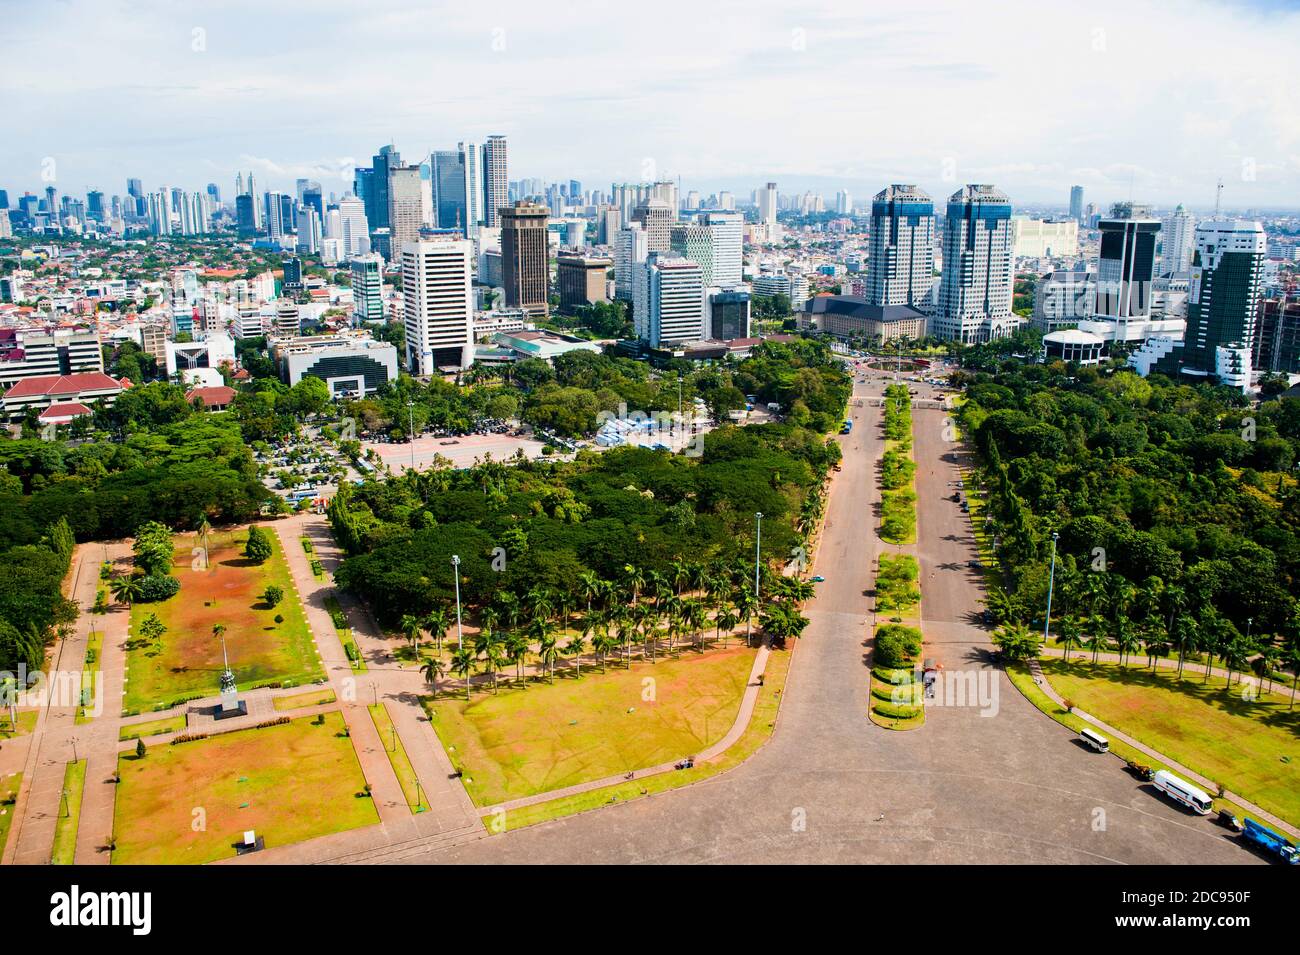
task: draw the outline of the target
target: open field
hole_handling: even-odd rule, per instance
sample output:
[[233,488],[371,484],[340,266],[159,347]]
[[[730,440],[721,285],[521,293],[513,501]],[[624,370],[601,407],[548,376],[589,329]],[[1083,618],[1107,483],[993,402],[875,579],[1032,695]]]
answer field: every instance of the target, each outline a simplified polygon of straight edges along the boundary
[[87,767],[86,759],[71,762],[66,765],[62,797],[60,801],[53,845],[51,852],[51,863],[58,865],[72,865],[74,860]]
[[1188,675],[1179,683],[1166,671],[1156,674],[1133,667],[1123,671],[1118,665],[1044,660],[1041,667],[1055,689],[1072,704],[1295,825],[1300,823],[1300,710],[1291,711],[1278,695],[1262,695],[1254,702],[1245,702],[1236,683],[1228,692],[1222,678],[1212,678],[1207,686],[1200,676]]
[[122,725],[119,730],[119,740],[123,741],[182,731],[187,727],[187,717],[185,713],[181,713],[154,720]]
[[[311,717],[260,729],[242,730],[183,744],[151,747],[143,760],[126,753],[118,759],[120,776],[115,812],[115,864],[200,864],[232,856],[244,830],[254,829],[272,847],[379,822],[372,799],[363,794],[366,782],[340,713],[326,713],[320,726]],[[194,830],[195,813],[201,812],[203,831]]]
[[17,719],[16,725],[11,722],[8,707],[0,711],[0,740],[13,738],[19,736],[30,734],[34,729],[39,715],[37,709],[30,709],[18,710],[16,715]]
[[[217,695],[222,664],[222,646],[212,633],[214,624],[224,624],[230,662],[241,691],[276,682],[291,686],[323,679],[324,675],[304,613],[298,602],[278,539],[273,531],[267,532],[275,553],[260,567],[242,556],[247,530],[210,533],[208,569],[192,569],[190,554],[195,542],[194,535],[178,535],[173,573],[181,581],[180,593],[165,602],[134,604],[131,614],[132,639],[128,644],[128,676],[123,706],[129,714],[198,697]],[[138,636],[140,625],[152,612],[168,627],[160,642],[151,644]],[[285,597],[274,609],[267,606],[260,595],[270,584],[282,588]]]
[[481,688],[467,704],[462,695],[425,701],[435,729],[457,768],[463,769],[466,788],[476,805],[485,806],[659,764],[693,754],[721,738],[735,721],[755,652],[742,646],[634,665],[629,671],[612,665],[603,676],[597,668],[585,668],[581,681],[564,674],[554,684],[530,683],[523,688],[503,688],[496,694]]
[[335,702],[336,696],[334,691],[325,685],[305,692],[275,697],[273,701],[273,708],[278,711],[283,711],[316,706]]
[[[416,469],[423,470],[431,465],[437,454],[449,459],[455,468],[469,468],[478,460],[490,454],[495,461],[505,461],[521,449],[530,460],[541,457],[543,445],[542,441],[504,434],[469,435],[457,438],[418,437],[414,443],[414,460]],[[410,467],[412,459],[412,443],[384,443],[362,442],[362,454],[373,449],[384,463],[396,472]],[[442,441],[454,441],[454,444],[443,444]]]

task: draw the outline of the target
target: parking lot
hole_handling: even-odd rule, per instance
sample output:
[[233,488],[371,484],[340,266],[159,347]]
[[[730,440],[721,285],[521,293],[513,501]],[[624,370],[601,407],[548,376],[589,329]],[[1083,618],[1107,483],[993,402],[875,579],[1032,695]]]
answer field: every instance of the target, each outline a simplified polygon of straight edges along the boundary
[[392,443],[362,442],[363,453],[373,450],[395,473],[412,466],[422,470],[430,466],[438,454],[449,459],[455,468],[468,468],[490,453],[494,461],[503,461],[522,451],[531,460],[542,456],[543,442],[530,437],[493,433],[451,437],[421,436],[413,442]]

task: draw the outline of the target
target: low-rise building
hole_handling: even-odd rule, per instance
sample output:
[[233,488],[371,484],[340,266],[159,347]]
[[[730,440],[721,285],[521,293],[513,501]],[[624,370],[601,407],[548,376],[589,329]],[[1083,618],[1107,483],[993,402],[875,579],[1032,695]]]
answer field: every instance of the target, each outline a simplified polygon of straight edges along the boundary
[[26,377],[14,384],[0,400],[4,415],[11,421],[21,420],[31,408],[41,412],[53,406],[78,404],[89,408],[102,399],[109,406],[124,390],[123,383],[102,372],[65,374]]
[[376,392],[380,387],[398,378],[398,358],[395,346],[361,334],[344,334],[275,339],[271,344],[271,353],[282,380],[291,387],[308,375],[323,379],[333,397],[359,397]]
[[812,328],[837,338],[876,338],[887,341],[899,338],[918,339],[926,336],[927,318],[924,313],[908,305],[870,305],[864,297],[823,295],[808,300],[800,317],[801,327]]

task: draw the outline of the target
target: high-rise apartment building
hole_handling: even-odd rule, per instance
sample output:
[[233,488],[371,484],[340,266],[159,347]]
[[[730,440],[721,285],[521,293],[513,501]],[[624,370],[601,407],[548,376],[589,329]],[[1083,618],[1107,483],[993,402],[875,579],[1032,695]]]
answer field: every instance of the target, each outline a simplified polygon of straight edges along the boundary
[[458,143],[459,160],[463,168],[464,182],[464,204],[465,218],[463,226],[465,236],[472,239],[477,238],[479,227],[485,223],[484,204],[483,155],[479,146],[471,142]]
[[758,212],[760,221],[766,226],[768,241],[777,241],[779,237],[779,227],[777,218],[778,198],[777,183],[769,182],[758,192]]
[[483,149],[483,173],[485,196],[485,223],[488,227],[495,228],[500,226],[500,210],[509,205],[508,186],[507,139],[502,135],[493,135],[488,137]]
[[471,263],[473,243],[454,230],[422,230],[417,241],[406,243],[401,253],[406,351],[406,364],[413,374],[436,375],[441,368],[466,368],[473,363],[473,296],[471,284]]
[[634,295],[634,320],[637,336],[656,348],[666,344],[706,339],[705,324],[707,300],[702,271],[697,263],[684,258],[652,252],[645,263],[636,268]]
[[339,236],[334,236],[341,241],[341,250],[344,257],[365,255],[370,252],[369,229],[363,201],[355,196],[349,196],[339,200],[338,207]]
[[1291,374],[1300,373],[1300,301],[1273,298],[1262,302],[1257,316],[1252,354],[1252,366],[1258,371]]
[[964,187],[950,197],[947,204],[943,238],[943,269],[934,324],[934,334],[945,339],[971,344],[1008,336],[1018,323],[1012,311],[1013,269],[1011,203],[1006,195],[991,185],[973,184]]
[[1084,216],[1084,206],[1083,201],[1084,191],[1082,185],[1075,185],[1071,187],[1069,209],[1069,217],[1081,223]]
[[735,211],[708,210],[701,213],[699,221],[710,230],[712,251],[711,285],[727,288],[740,285],[743,280],[743,253],[744,219],[743,214]]
[[349,265],[353,300],[352,320],[355,325],[373,322],[382,322],[385,318],[382,295],[382,283],[383,261],[378,255],[366,254],[352,257]]
[[934,236],[935,222],[932,198],[914,184],[893,184],[875,195],[872,204],[869,249],[867,294],[868,302],[874,305],[907,305],[924,311],[929,305],[934,278]]
[[545,317],[549,310],[549,276],[548,231],[549,211],[546,206],[525,200],[500,209],[502,261],[505,307],[526,309],[530,315]]

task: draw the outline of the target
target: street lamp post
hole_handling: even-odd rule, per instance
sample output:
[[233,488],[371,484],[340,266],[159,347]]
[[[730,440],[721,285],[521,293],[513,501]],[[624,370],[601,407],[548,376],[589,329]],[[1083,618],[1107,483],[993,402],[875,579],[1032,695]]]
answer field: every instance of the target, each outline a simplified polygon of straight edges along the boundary
[[1049,591],[1047,603],[1043,640],[1045,645],[1049,638],[1048,632],[1050,627],[1050,622],[1051,608],[1054,585],[1054,573],[1056,554],[1057,542],[1059,538],[1059,533],[1054,531],[1052,534],[1052,547],[1051,568],[1049,576]]
[[456,620],[457,626],[458,648],[463,648],[463,640],[460,595],[459,590],[459,571],[460,559],[458,555],[453,554],[451,560],[453,568],[456,600]]

